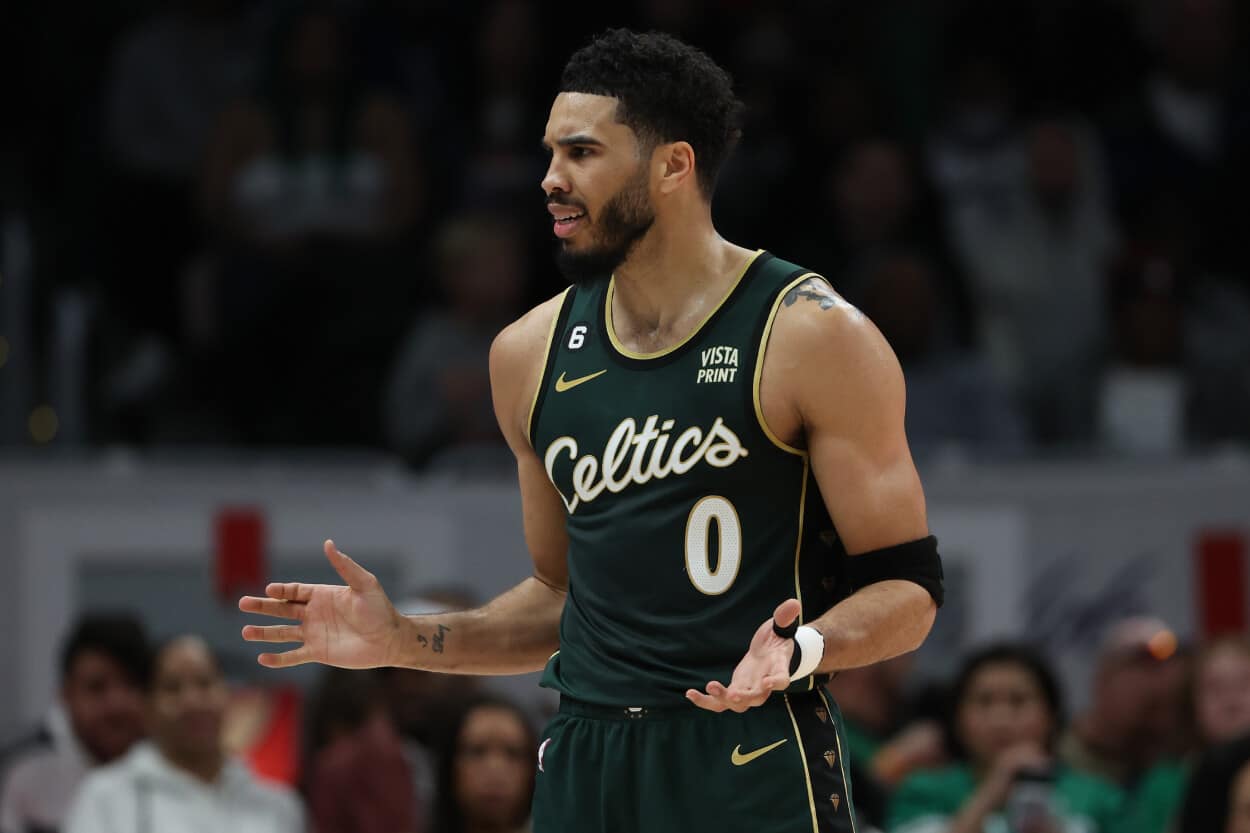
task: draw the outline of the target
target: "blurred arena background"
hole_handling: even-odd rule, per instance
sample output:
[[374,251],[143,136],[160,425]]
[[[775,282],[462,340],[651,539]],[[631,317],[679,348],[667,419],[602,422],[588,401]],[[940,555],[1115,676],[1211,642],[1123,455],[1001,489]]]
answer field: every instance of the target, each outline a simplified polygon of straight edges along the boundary
[[[528,573],[511,461],[491,414],[485,356],[494,333],[529,305],[561,290],[539,185],[547,160],[538,143],[563,60],[607,25],[662,29],[697,44],[730,69],[749,113],[743,141],[720,181],[714,213],[725,237],[812,266],[877,323],[901,358],[909,386],[908,429],[948,568],[948,604],[903,684],[909,694],[946,683],[966,653],[994,638],[1027,639],[1058,668],[1073,715],[1088,707],[1107,630],[1130,617],[1154,617],[1187,657],[1217,635],[1245,634],[1250,607],[1250,32],[1245,5],[1226,0],[878,0],[874,3],[653,0],[615,4],[385,0],[303,3],[272,0],[117,0],[87,4],[11,2],[0,7],[0,550],[9,600],[0,610],[0,738],[38,722],[60,686],[59,650],[75,618],[90,610],[133,611],[155,639],[194,632],[210,642],[237,692],[283,690],[304,704],[320,671],[262,672],[240,638],[236,598],[273,578],[331,579],[319,546],[329,536],[415,605],[483,601]],[[530,678],[498,685],[537,717],[550,707]]]

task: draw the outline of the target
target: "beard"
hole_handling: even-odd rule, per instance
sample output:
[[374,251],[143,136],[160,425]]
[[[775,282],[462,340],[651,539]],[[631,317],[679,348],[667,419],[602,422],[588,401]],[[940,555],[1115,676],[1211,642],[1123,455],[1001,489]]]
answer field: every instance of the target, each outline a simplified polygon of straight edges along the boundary
[[655,213],[649,199],[646,168],[641,168],[635,176],[604,204],[597,222],[595,241],[582,251],[571,250],[568,241],[561,241],[556,253],[556,262],[563,275],[573,283],[584,286],[607,280],[626,259],[634,247],[649,231],[655,220]]

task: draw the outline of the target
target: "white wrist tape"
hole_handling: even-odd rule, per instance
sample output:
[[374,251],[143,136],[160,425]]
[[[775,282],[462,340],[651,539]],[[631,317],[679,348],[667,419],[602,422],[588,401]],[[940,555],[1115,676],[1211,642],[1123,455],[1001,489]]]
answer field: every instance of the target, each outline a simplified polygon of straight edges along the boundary
[[805,625],[799,627],[794,634],[795,651],[799,652],[800,656],[797,668],[790,677],[791,681],[796,681],[812,674],[818,666],[823,658],[825,644],[823,635],[816,629],[810,626]]

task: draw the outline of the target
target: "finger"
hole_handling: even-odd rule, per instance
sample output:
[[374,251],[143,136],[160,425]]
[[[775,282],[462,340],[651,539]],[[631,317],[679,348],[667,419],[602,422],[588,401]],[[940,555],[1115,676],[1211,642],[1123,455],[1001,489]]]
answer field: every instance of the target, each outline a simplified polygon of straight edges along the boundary
[[287,652],[277,653],[262,653],[258,655],[257,660],[259,664],[268,668],[286,668],[301,665],[312,661],[307,648],[301,647]]
[[302,627],[297,625],[281,625],[265,626],[247,625],[242,630],[242,637],[247,641],[280,643],[303,642]]
[[777,625],[783,628],[787,627],[796,621],[800,614],[802,609],[801,604],[797,599],[791,598],[781,603],[774,611],[773,618]]
[[265,592],[268,597],[279,600],[304,603],[310,600],[313,592],[313,585],[297,583],[270,583],[265,587]]
[[345,554],[339,551],[331,539],[327,539],[324,543],[324,550],[328,559],[338,574],[348,586],[355,590],[361,591],[368,589],[370,582],[374,581],[374,576]]
[[728,701],[728,689],[718,681],[712,681],[707,684],[706,690],[709,695],[716,698]]
[[722,712],[726,710],[727,706],[717,698],[711,697],[694,689],[688,689],[685,696],[696,706],[703,709],[714,712]]
[[302,621],[307,607],[301,602],[290,602],[277,599],[248,596],[239,599],[239,609],[244,612],[269,616],[279,618],[292,619]]

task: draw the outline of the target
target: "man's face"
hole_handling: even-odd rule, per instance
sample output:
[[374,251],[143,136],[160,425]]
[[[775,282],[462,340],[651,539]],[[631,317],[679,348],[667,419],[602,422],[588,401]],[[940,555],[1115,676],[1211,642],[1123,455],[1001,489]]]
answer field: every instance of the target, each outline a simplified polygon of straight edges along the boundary
[[1160,662],[1145,656],[1110,657],[1099,672],[1097,697],[1101,701],[1099,710],[1100,718],[1106,725],[1106,729],[1124,745],[1123,753],[1131,757],[1149,757],[1155,744],[1160,716],[1167,706],[1167,677]]
[[105,763],[120,757],[144,734],[142,691],[135,681],[130,679],[117,661],[102,653],[87,650],[74,659],[63,682],[62,697],[75,734],[79,741],[98,762]]
[[542,184],[553,219],[553,231],[560,241],[556,260],[568,279],[581,283],[605,278],[625,260],[636,243],[647,233],[656,219],[650,192],[650,149],[643,148],[633,130],[616,121],[617,98],[579,93],[560,93],[553,104],[543,141],[553,156]]

